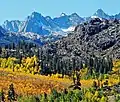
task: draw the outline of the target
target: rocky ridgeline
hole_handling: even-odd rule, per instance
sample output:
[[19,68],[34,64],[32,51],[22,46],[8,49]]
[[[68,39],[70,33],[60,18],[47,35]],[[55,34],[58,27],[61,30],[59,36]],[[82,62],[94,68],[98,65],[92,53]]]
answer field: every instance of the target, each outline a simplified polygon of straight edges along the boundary
[[95,18],[91,20],[90,21],[83,24],[78,25],[73,32],[69,33],[67,37],[63,37],[63,38],[51,44],[49,44],[46,47],[50,49],[52,53],[54,50],[55,54],[56,54],[63,58],[71,58],[73,57],[85,59],[91,55],[94,56],[105,56],[109,55],[114,58],[120,58],[120,21],[115,19],[116,20],[110,20],[112,21],[100,19],[99,18]]

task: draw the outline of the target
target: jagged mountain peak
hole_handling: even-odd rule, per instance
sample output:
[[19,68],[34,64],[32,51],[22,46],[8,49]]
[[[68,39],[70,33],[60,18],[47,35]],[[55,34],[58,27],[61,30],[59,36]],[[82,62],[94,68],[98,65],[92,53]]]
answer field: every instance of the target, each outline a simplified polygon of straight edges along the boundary
[[40,13],[33,11],[35,12],[30,13],[32,14],[30,15],[26,18],[26,20],[30,19],[28,20],[39,20],[44,19],[44,16]]
[[94,14],[94,16],[98,16],[107,15],[102,9],[98,9]]
[[31,32],[36,33],[42,35],[47,35],[51,33],[53,31],[54,31],[55,28],[57,28],[59,27],[55,24],[50,16],[45,16],[47,17],[42,16],[40,13],[36,12],[31,12],[33,13],[29,16],[27,18],[23,26],[21,27],[20,32]]
[[60,17],[67,16],[65,13],[61,13],[60,16]]
[[74,20],[75,23],[77,21],[75,20],[82,22],[80,21],[84,19],[81,17],[76,13],[73,13],[67,17],[70,17],[68,18]]
[[80,17],[77,13],[74,13],[70,15],[67,15],[64,13],[61,14],[62,16],[54,18],[53,20],[60,28],[64,29],[68,29],[69,27],[76,26],[78,24],[79,24],[84,21],[84,19]]
[[72,13],[71,16],[78,17],[80,16],[76,13]]
[[31,17],[38,17],[42,16],[41,13],[35,12],[36,11],[32,12]]
[[22,23],[22,21],[16,20],[10,20],[12,21],[7,20],[3,22],[5,23],[3,25],[7,24],[5,25],[12,23],[13,24],[17,23],[18,24]]
[[16,32],[20,31],[19,30],[19,28],[23,22],[23,21],[16,20],[12,20],[10,21],[6,20],[6,22],[5,20],[2,26],[5,30]]
[[106,13],[101,9],[99,9],[91,16],[95,16],[99,18],[108,19],[112,19],[112,16],[111,16]]
[[6,24],[10,21],[8,20],[6,20],[5,19],[4,24]]
[[103,13],[105,12],[101,9],[99,9],[95,12],[99,13]]
[[47,19],[45,20],[51,20],[53,19],[49,16],[44,17]]

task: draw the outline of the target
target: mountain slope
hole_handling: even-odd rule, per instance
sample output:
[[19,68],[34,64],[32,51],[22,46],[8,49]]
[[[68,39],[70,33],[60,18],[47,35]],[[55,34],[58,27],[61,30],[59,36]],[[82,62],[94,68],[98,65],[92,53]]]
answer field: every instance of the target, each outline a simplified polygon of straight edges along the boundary
[[24,40],[26,42],[31,42],[39,45],[43,45],[49,42],[55,41],[62,37],[61,35],[53,35],[43,36],[36,33],[28,32],[11,32],[7,31],[0,26],[0,47],[2,45],[6,45],[12,43],[16,43],[16,45],[19,41],[23,41]]
[[60,29],[60,28],[53,20],[50,16],[46,16],[45,18],[51,28],[56,29]]
[[64,13],[62,13],[60,17],[57,17],[53,19],[54,22],[58,25],[59,25],[60,28],[66,29],[72,26],[77,26],[75,25],[79,24],[84,21],[84,19],[80,17],[75,13],[71,14],[72,15],[67,15]]
[[0,26],[0,36],[3,36],[4,34],[5,32],[6,34],[6,30],[4,29]]
[[16,32],[18,32],[20,27],[21,26],[23,22],[18,20],[14,20],[10,21],[6,20],[2,26],[3,28],[9,31]]
[[47,26],[49,27],[50,26],[44,17],[40,14],[36,12],[33,12],[31,16],[28,16],[22,27],[20,28],[20,32],[31,32],[41,34],[45,35],[44,34],[48,35],[46,34],[50,33],[49,30],[44,29],[48,27]]
[[[60,58],[65,59],[70,58],[68,59],[76,58],[86,60],[88,57],[93,56],[105,56],[109,55],[114,58],[120,58],[120,23],[117,21],[108,21],[108,22],[105,20],[101,21],[101,20],[97,18],[90,21],[90,22],[85,24],[81,24],[76,27],[74,32],[69,33],[67,37],[62,38],[62,39],[55,42],[50,45],[48,45],[48,49],[52,49],[51,51],[56,51],[56,53]],[[53,49],[51,48],[55,48]]]
[[[0,46],[3,45],[9,44],[12,43],[17,43],[22,40],[27,41],[25,42],[30,42],[37,43],[41,45],[42,43],[40,39],[41,38],[36,35],[38,34],[35,35],[34,33],[32,37],[31,39],[30,35],[32,35],[32,34],[29,34],[29,37],[28,34],[26,37],[26,33],[21,33],[11,32],[7,31],[0,26]],[[36,36],[38,37],[34,39],[34,36]]]

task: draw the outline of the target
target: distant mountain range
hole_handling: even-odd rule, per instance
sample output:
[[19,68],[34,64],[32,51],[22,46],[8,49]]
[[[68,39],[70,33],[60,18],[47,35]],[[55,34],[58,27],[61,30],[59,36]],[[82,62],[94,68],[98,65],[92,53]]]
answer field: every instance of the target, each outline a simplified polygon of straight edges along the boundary
[[13,32],[29,32],[36,33],[42,35],[47,35],[59,32],[62,32],[63,34],[63,30],[61,29],[67,29],[72,26],[75,26],[83,22],[84,20],[84,19],[80,17],[80,16],[75,13],[71,14],[72,15],[67,15],[63,13],[60,16],[60,17],[53,18],[53,19],[49,16],[45,17],[40,14],[41,13],[34,12],[29,16],[27,17],[25,21],[14,20],[10,21],[6,20],[2,26],[5,30]]
[[88,17],[83,17],[85,18],[80,17],[77,13],[74,13],[70,15],[65,15],[67,14],[63,13],[58,17],[52,18],[49,16],[44,17],[43,15],[37,12],[34,12],[23,21],[15,20],[9,21],[7,20],[1,25],[0,30],[0,37],[4,35],[5,36],[6,31],[8,35],[10,35],[9,39],[13,36],[20,37],[32,40],[36,40],[40,42],[45,40],[46,42],[50,40],[51,42],[51,37],[53,41],[54,40],[62,36],[66,35],[68,31],[73,31],[75,26],[77,26],[79,24],[89,20],[95,17],[101,18],[104,19],[109,19],[107,20],[114,19],[120,19],[120,13],[115,15],[109,15],[102,10],[103,9],[98,9],[92,16]]

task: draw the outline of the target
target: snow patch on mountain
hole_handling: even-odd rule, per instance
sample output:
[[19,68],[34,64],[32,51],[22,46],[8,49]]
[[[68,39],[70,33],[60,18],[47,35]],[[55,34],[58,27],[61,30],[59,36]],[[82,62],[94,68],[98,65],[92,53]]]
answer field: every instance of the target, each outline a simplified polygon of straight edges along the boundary
[[74,31],[75,27],[76,26],[71,26],[73,27],[69,27],[68,29],[61,29],[65,32],[69,32]]

